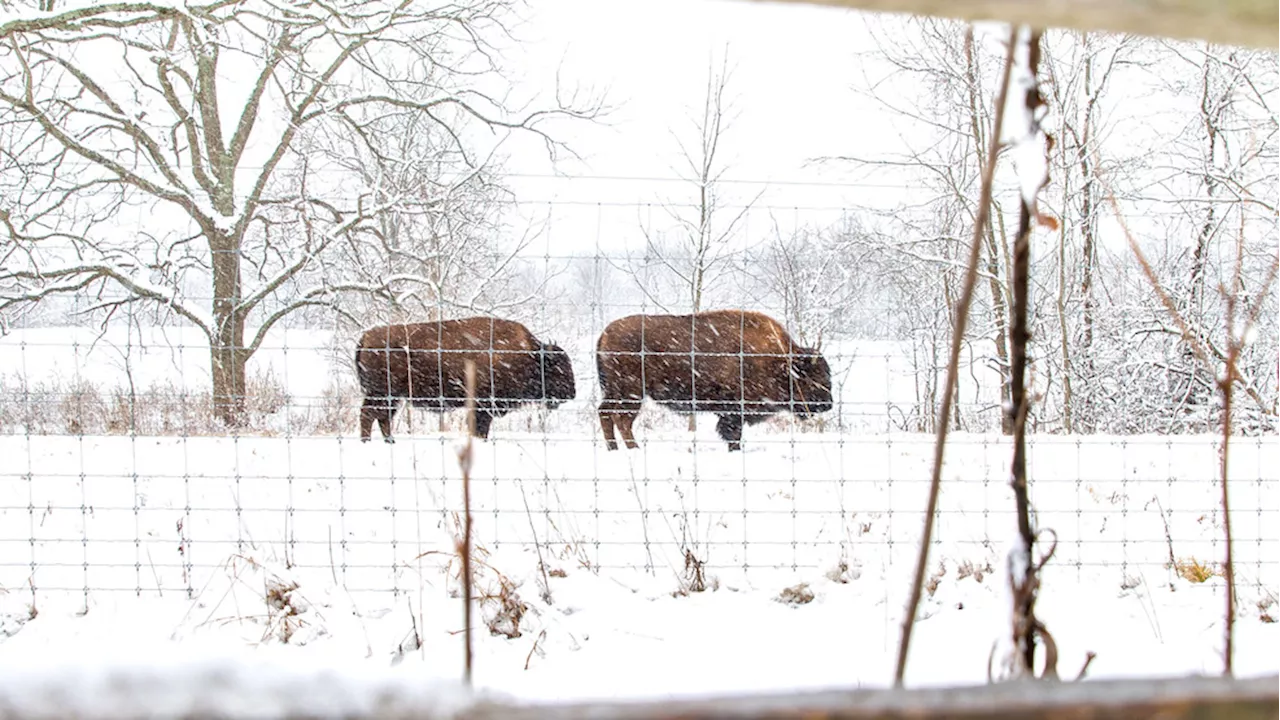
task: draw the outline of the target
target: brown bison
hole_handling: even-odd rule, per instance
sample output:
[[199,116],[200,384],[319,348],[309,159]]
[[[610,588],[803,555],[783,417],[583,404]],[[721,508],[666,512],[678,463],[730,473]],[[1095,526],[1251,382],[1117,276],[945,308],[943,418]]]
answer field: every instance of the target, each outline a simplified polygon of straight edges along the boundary
[[375,327],[362,333],[355,356],[356,370],[365,397],[360,414],[360,441],[369,442],[372,426],[376,420],[387,443],[393,442],[390,427],[400,401],[404,398],[417,407],[441,412],[465,406],[465,360],[474,360],[476,367],[476,436],[487,439],[491,422],[528,403],[539,403],[552,410],[576,396],[573,369],[567,353],[557,345],[541,343],[522,323],[490,317],[472,317],[463,319]]
[[718,415],[717,432],[732,451],[741,449],[742,426],[759,423],[778,412],[789,411],[803,418],[832,409],[830,366],[818,350],[798,346],[778,322],[764,314],[739,310],[718,310],[689,315],[634,315],[615,320],[604,329],[597,342],[596,357],[602,400],[599,410],[600,423],[609,451],[617,448],[613,430],[616,425],[629,449],[638,447],[631,429],[645,396],[679,413],[711,412]]

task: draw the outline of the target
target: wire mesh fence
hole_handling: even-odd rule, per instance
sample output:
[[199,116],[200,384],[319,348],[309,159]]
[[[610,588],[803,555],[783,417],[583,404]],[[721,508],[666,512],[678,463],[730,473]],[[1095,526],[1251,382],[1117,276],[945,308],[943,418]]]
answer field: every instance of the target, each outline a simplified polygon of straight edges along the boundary
[[[472,275],[451,291],[437,267],[431,294],[300,311],[256,336],[273,307],[259,309],[232,347],[217,348],[221,336],[175,315],[83,293],[60,312],[24,317],[0,341],[0,602],[10,632],[48,608],[85,613],[98,606],[155,608],[175,636],[222,631],[297,645],[337,639],[400,659],[454,629],[462,503],[458,449],[464,431],[458,358],[479,361],[481,422],[471,474],[479,608],[491,634],[533,640],[530,658],[558,627],[550,608],[584,575],[654,596],[763,590],[794,606],[813,602],[815,587],[856,587],[856,612],[881,619],[874,642],[891,648],[923,520],[949,329],[947,263],[900,254],[869,265],[884,239],[849,222],[813,248],[776,244],[778,207],[751,206],[742,237],[713,257],[646,241],[609,244],[604,203],[542,203],[560,225],[598,228],[581,250],[565,251],[555,226],[511,252],[457,254]],[[1038,523],[1056,536],[1043,606],[1064,614],[1088,587],[1144,604],[1154,591],[1194,598],[1169,613],[1211,624],[1220,613],[1222,543],[1214,401],[1164,344],[1124,345],[1155,311],[1140,301],[1134,267],[1112,266],[1116,305],[1095,319],[1092,355],[1079,355],[1078,322],[1070,324],[1072,362],[1064,360],[1054,316],[1041,317],[1029,462]],[[997,307],[988,302],[965,347],[922,619],[998,598],[1014,510],[1008,482],[1010,445],[1002,430],[1004,371]],[[1274,552],[1280,491],[1273,417],[1258,410],[1233,444],[1231,470],[1240,612],[1252,622],[1273,623],[1280,568]],[[1264,406],[1276,396],[1264,358],[1251,367]],[[695,298],[725,315],[688,316]],[[481,320],[397,329],[397,324],[466,318]],[[1208,654],[1216,639],[1200,632],[1190,642]],[[237,375],[218,362],[249,355]],[[495,290],[485,296],[465,284],[478,278]],[[705,273],[704,286],[688,285],[689,269]],[[193,291],[180,301],[216,308]],[[651,206],[618,204],[632,218]],[[1273,321],[1259,345],[1275,347]]]
[[[753,71],[768,105],[744,124],[726,94],[732,63],[708,64],[701,112],[664,153],[652,142],[689,74],[674,51],[645,66],[624,152],[595,166],[645,168],[671,160],[686,177],[571,176],[505,171],[500,155],[523,167],[522,136],[559,168],[573,126],[592,150],[591,125],[616,111],[601,94],[557,91],[522,108],[499,85],[536,82],[538,62],[502,25],[502,3],[427,8],[223,6],[195,10],[202,23],[166,7],[58,9],[45,2],[34,16],[15,6],[5,24],[0,180],[0,566],[0,665],[52,657],[64,668],[26,692],[0,670],[0,716],[64,698],[146,687],[146,708],[200,705],[211,686],[239,702],[249,663],[195,675],[118,671],[131,656],[149,668],[218,639],[303,658],[373,659],[377,671],[409,661],[411,682],[463,673],[464,684],[544,698],[883,683],[895,653],[894,685],[902,686],[913,627],[912,684],[996,684],[994,689],[941,695],[989,715],[1028,693],[1041,715],[1197,712],[1193,689],[1273,718],[1274,694],[1247,680],[1181,685],[1174,701],[1158,683],[1117,684],[1091,709],[1079,682],[1038,692],[1007,677],[1059,678],[1058,663],[1101,675],[1274,672],[1280,373],[1275,241],[1274,56],[1241,48],[1017,28],[869,18],[833,33],[857,53],[848,88],[815,85],[808,110],[790,102],[796,80],[846,61],[784,52]],[[730,124],[758,140],[752,173],[799,165],[833,180],[726,179],[722,139]],[[393,688],[374,699],[339,684],[266,691],[290,703],[401,710]],[[797,697],[600,710],[624,714],[757,713],[797,702]],[[938,712],[939,695],[881,693],[879,711]],[[95,685],[64,670],[97,654],[111,665]],[[240,108],[216,84],[241,75],[259,80]],[[878,701],[813,695],[796,714]],[[448,695],[410,692],[412,713],[449,704]],[[476,717],[510,711],[502,702],[471,708]]]

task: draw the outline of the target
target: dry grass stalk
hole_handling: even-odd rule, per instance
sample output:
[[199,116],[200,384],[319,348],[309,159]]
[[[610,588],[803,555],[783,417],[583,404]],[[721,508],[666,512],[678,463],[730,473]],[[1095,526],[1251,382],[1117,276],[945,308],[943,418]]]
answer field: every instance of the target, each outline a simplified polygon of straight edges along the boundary
[[1219,574],[1211,564],[1201,563],[1196,557],[1185,560],[1176,560],[1173,564],[1174,571],[1181,577],[1191,583],[1202,583]]
[[[895,674],[895,687],[901,687],[904,679],[907,657],[916,614],[923,590],[940,485],[945,446],[957,383],[962,342],[967,325],[976,282],[982,232],[989,221],[994,171],[996,165],[1017,35],[1017,26],[1011,28],[987,155],[987,165],[983,170],[981,189],[961,296],[957,307],[955,327],[952,335],[949,361],[937,427],[931,481],[921,540],[912,589],[903,621]],[[972,29],[970,25],[968,39],[972,39]]]
[[812,602],[816,597],[813,591],[809,587],[808,583],[803,582],[793,586],[784,588],[780,593],[775,600],[781,603],[794,606],[798,606]]
[[[36,378],[15,374],[0,374],[0,434],[57,435],[223,436],[227,431],[213,411],[213,399],[207,390],[185,387],[171,380],[158,379],[143,386],[96,384],[84,378]],[[239,435],[275,436],[286,433],[294,436],[339,434],[354,426],[361,399],[357,389],[343,383],[331,383],[316,397],[297,397],[288,392],[281,378],[269,370],[250,375],[246,381],[245,426],[237,429]]]
[[1226,599],[1224,641],[1224,674],[1230,676],[1233,672],[1235,604],[1236,604],[1228,477],[1233,389],[1238,357],[1243,339],[1234,336],[1236,301],[1236,288],[1240,287],[1241,266],[1243,262],[1243,219],[1237,246],[1237,255],[1232,286],[1229,291],[1224,290],[1227,307],[1227,326],[1228,355],[1226,363],[1227,371],[1219,376],[1217,384],[1223,398],[1222,423],[1222,441],[1220,453],[1221,495],[1224,533],[1226,537],[1224,576],[1226,587]]
[[473,361],[468,360],[465,364],[466,384],[466,400],[465,404],[467,421],[466,443],[459,453],[459,463],[462,477],[464,514],[463,529],[463,538],[459,547],[459,553],[461,557],[464,613],[464,681],[468,687],[472,685],[473,653],[472,630],[472,584],[473,580],[471,562],[472,538],[472,520],[470,496],[470,474],[473,457],[472,439],[475,432],[476,412],[476,369]]

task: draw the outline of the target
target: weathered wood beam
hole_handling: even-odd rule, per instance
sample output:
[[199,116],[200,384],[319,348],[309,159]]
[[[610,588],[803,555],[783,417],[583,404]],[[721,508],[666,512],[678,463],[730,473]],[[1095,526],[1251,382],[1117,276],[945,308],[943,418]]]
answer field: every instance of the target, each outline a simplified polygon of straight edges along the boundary
[[574,720],[590,718],[597,720],[741,720],[769,718],[792,720],[1157,720],[1276,720],[1280,711],[1280,675],[1261,678],[1241,679],[1202,677],[1072,682],[1020,681],[987,686],[901,690],[878,690],[815,692],[728,697],[716,699],[544,705],[533,707],[503,704],[479,705],[461,715],[466,720]]
[[[1241,679],[1202,676],[1072,682],[1026,681],[952,688],[841,690],[729,695],[696,699],[661,699],[620,701],[527,703],[489,692],[471,693],[464,686],[367,672],[347,674],[335,669],[307,669],[261,663],[234,665],[193,662],[151,666],[105,666],[88,673],[53,669],[21,674],[0,672],[0,720],[25,720],[56,717],[66,720],[100,720],[165,716],[190,720],[275,717],[284,720],[309,718],[451,720],[676,720],[727,719],[966,720],[1280,720],[1280,676]],[[619,668],[617,672],[644,672],[641,667]]]
[[758,2],[802,3],[876,11],[917,14],[977,21],[1000,21],[1030,24],[1043,28],[1065,28],[1119,32],[1184,39],[1196,39],[1225,44],[1273,49],[1280,46],[1280,13],[1276,0],[752,0]]

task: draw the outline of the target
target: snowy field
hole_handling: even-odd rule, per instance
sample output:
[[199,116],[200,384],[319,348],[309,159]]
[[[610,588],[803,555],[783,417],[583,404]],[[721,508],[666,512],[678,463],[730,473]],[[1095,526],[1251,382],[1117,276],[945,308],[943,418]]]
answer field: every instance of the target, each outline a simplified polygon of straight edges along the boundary
[[[352,383],[347,343],[321,331],[289,331],[251,360],[250,374],[272,377],[287,394],[284,410],[245,436],[71,433],[57,423],[26,432],[21,414],[57,395],[34,390],[84,383],[101,390],[164,383],[195,392],[208,385],[207,356],[198,337],[172,329],[97,337],[86,329],[36,329],[0,337],[9,411],[0,439],[0,675],[61,663],[136,662],[251,653],[301,665],[333,664],[445,679],[460,676],[462,623],[455,542],[460,533],[459,433],[435,431],[434,420],[399,425],[397,444],[357,442],[351,406],[332,432],[299,432],[298,413],[314,412],[325,393]],[[593,414],[596,393],[589,332],[567,341],[578,377],[578,400],[551,414],[523,411],[495,423],[491,441],[476,441],[472,481],[479,596],[476,683],[484,688],[538,700],[889,684],[922,521],[933,436],[899,429],[915,395],[915,377],[892,343],[833,344],[830,351],[842,416],[823,431],[787,422],[747,429],[744,453],[728,453],[707,417],[690,436],[677,416],[650,409],[637,425],[640,450],[605,452]],[[1093,650],[1093,678],[1217,672],[1224,598],[1216,436],[1055,436],[1035,434],[1029,452],[1038,522],[1057,533],[1056,551],[1046,569],[1039,611],[1061,647],[1060,671],[1071,675]],[[1008,630],[1001,561],[1014,528],[1007,438],[960,432],[948,447],[939,522],[907,676],[913,686],[984,683],[991,642]],[[1236,673],[1249,676],[1278,670],[1280,456],[1275,437],[1236,439],[1230,460],[1239,603]],[[961,396],[970,420],[992,404],[981,360],[962,375]]]
[[[699,434],[696,444],[680,433],[655,435],[638,451],[606,453],[596,438],[509,433],[475,445],[473,496],[479,579],[478,685],[532,700],[888,684],[922,515],[931,439],[922,435],[795,434],[765,437],[734,455]],[[453,547],[462,497],[455,436],[422,433],[391,446],[333,438],[0,437],[0,631],[5,665],[64,660],[70,647],[76,662],[166,656],[185,648],[269,647],[313,661],[418,665],[423,676],[454,678],[459,674],[461,612]],[[1060,642],[1062,672],[1073,673],[1091,649],[1095,678],[1217,671],[1224,587],[1215,567],[1222,554],[1214,437],[1037,438],[1030,449],[1038,521],[1058,534],[1057,551],[1045,572],[1040,614]],[[961,435],[949,446],[939,525],[908,678],[915,685],[983,682],[991,642],[1003,630],[1000,557],[1014,528],[1005,443],[997,436]],[[1275,671],[1279,449],[1273,438],[1239,439],[1232,454],[1232,500],[1240,601],[1237,667],[1242,676]],[[805,582],[810,602],[780,602],[780,593]]]

